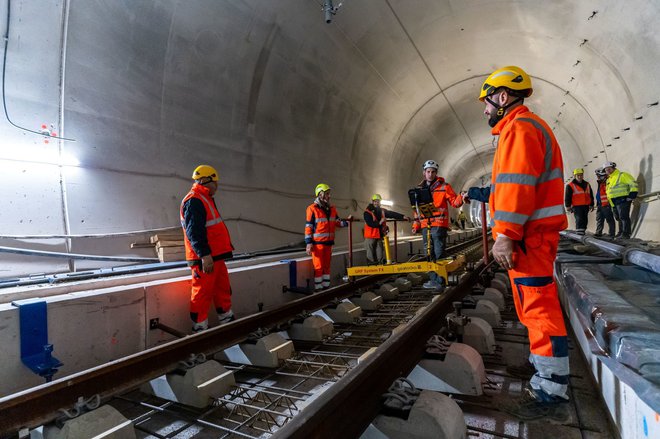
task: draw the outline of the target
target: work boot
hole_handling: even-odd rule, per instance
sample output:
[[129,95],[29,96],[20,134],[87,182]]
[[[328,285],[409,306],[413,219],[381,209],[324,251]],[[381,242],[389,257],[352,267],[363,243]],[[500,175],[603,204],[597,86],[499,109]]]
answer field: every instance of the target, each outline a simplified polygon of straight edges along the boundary
[[510,365],[506,367],[506,372],[510,375],[517,378],[528,380],[536,373],[536,369],[530,362],[526,362],[526,363],[518,365]]
[[423,286],[424,289],[434,289],[434,290],[442,286],[436,281],[431,281],[431,280],[424,283]]
[[565,399],[558,396],[550,395],[540,390],[534,390],[529,385],[524,387],[522,395],[518,399],[512,400],[503,400],[499,401],[499,409],[521,420],[526,421],[544,418],[549,418],[561,423],[569,422],[570,418],[568,399]]
[[192,327],[192,331],[193,333],[197,333],[205,330],[208,329],[208,319],[205,320],[201,322],[195,322]]
[[594,237],[600,237],[604,235],[602,233],[598,233],[598,232],[594,234]]
[[233,311],[230,309],[229,311],[222,313],[218,313],[219,324],[223,324],[228,323],[236,319],[235,318]]

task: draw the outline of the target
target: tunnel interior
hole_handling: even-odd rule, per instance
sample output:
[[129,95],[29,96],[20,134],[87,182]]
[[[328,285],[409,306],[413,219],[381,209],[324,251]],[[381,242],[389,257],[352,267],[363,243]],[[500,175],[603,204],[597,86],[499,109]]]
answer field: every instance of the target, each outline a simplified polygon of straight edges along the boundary
[[[658,191],[658,165],[652,159],[659,147],[660,39],[656,31],[660,7],[656,1],[517,1],[347,0],[327,24],[317,0],[256,1],[148,0],[140,1],[0,1],[7,20],[0,25],[7,36],[3,61],[3,99],[6,117],[0,123],[3,141],[0,150],[1,182],[6,203],[0,215],[1,246],[84,254],[147,255],[129,246],[135,238],[111,234],[179,225],[179,202],[190,186],[192,169],[203,162],[215,166],[221,175],[217,200],[237,251],[255,251],[302,241],[304,212],[318,182],[329,184],[340,215],[360,215],[374,192],[393,202],[395,211],[411,213],[406,191],[422,180],[421,164],[430,158],[440,163],[440,173],[457,191],[488,184],[496,144],[477,98],[484,79],[495,69],[508,65],[519,65],[531,75],[534,92],[525,103],[549,123],[562,149],[567,180],[575,167],[584,167],[587,180],[594,184],[593,171],[608,159],[638,179],[640,195]],[[68,260],[1,253],[4,277],[71,270]],[[660,240],[658,203],[638,203],[633,211],[634,237]],[[73,269],[103,266],[94,261],[78,261]],[[401,234],[411,233],[404,223]],[[95,237],[56,238],[70,235]]]

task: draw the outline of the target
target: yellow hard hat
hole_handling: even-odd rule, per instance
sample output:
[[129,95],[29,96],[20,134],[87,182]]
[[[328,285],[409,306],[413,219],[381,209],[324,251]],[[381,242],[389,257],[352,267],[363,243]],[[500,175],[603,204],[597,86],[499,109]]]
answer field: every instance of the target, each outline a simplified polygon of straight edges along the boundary
[[519,93],[517,94],[522,97],[529,97],[533,92],[531,80],[528,74],[522,68],[515,66],[508,66],[499,69],[490,74],[483,84],[479,96],[479,100],[482,101],[488,96],[494,93],[500,88],[504,87]]
[[200,165],[193,171],[192,179],[199,180],[203,178],[207,178],[207,177],[211,179],[211,181],[218,182],[218,174],[216,170],[212,167],[208,165]]
[[325,192],[331,190],[330,186],[326,184],[322,183],[321,183],[317,185],[315,189],[315,195],[318,196],[320,192]]
[[584,174],[584,170],[581,168],[577,168],[573,170],[573,174],[576,175],[580,174]]
[[372,201],[378,200],[382,200],[382,196],[381,195],[376,193],[377,194],[374,194],[371,198]]

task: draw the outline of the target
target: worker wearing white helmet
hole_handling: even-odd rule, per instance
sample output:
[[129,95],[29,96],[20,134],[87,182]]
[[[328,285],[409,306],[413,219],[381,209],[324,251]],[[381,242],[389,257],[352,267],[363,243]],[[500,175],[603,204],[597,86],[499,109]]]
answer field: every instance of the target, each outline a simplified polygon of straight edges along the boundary
[[606,191],[606,187],[607,175],[602,167],[595,170],[595,174],[597,179],[597,190],[595,191],[596,207],[596,231],[594,236],[598,237],[602,236],[605,222],[608,224],[608,235],[613,239],[615,235],[615,220],[612,208],[609,203],[608,197]]
[[[431,218],[424,218],[424,216],[416,212],[414,213],[415,219],[413,223],[413,233],[423,232],[422,234],[425,248],[427,244],[427,233],[424,232],[424,228],[430,225],[430,233],[432,248],[432,257],[436,260],[443,257],[449,225],[449,205],[458,208],[462,206],[463,202],[461,196],[456,194],[450,184],[446,182],[444,178],[438,176],[439,164],[433,160],[427,160],[423,165],[423,175],[424,179],[418,184],[418,188],[426,188],[430,189],[433,199],[433,204],[437,210],[437,215]],[[438,290],[442,289],[442,285],[436,273],[432,272],[429,274],[430,280],[423,285],[424,288]]]
[[611,207],[617,211],[621,227],[620,236],[625,239],[631,238],[631,229],[630,210],[632,202],[637,196],[638,192],[637,182],[631,174],[618,170],[614,162],[608,161],[603,164],[603,169],[608,176],[606,186],[606,191]]

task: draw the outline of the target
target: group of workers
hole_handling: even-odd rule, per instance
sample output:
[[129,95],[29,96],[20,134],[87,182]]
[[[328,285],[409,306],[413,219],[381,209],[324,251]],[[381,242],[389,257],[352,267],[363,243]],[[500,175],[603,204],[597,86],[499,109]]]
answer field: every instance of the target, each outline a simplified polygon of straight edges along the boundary
[[[437,260],[443,256],[450,222],[449,207],[459,208],[472,200],[487,202],[489,206],[494,244],[492,248],[493,259],[509,273],[516,311],[521,322],[528,330],[532,376],[520,399],[502,404],[502,409],[522,419],[561,416],[568,398],[569,359],[567,335],[553,275],[560,231],[567,227],[566,207],[575,214],[577,232],[586,231],[588,211],[596,205],[599,224],[597,234],[602,233],[603,222],[608,221],[610,235],[614,234],[614,216],[620,221],[622,237],[630,237],[630,204],[637,194],[635,179],[616,168],[616,164],[607,161],[597,172],[598,188],[594,195],[581,169],[576,169],[574,179],[566,188],[564,201],[563,160],[557,140],[546,122],[522,103],[533,93],[531,78],[522,68],[509,66],[494,71],[483,84],[479,97],[493,135],[499,137],[492,170],[492,186],[484,188],[475,187],[459,194],[438,174],[439,164],[431,159],[422,164],[423,179],[417,186],[430,191],[435,212],[428,219],[420,212],[414,212],[413,233],[427,230],[422,235],[425,244],[431,239],[432,257]],[[228,232],[213,199],[218,186],[218,174],[211,166],[203,165],[194,170],[192,188],[181,203],[181,223],[185,233],[186,258],[192,270],[192,288],[190,311],[194,332],[208,328],[208,310],[214,302],[221,324],[234,318],[231,308],[231,289],[224,260],[231,257],[233,248]],[[307,207],[305,230],[306,253],[312,256],[314,271],[314,290],[318,291],[330,287],[330,265],[336,227],[346,227],[353,217],[341,219],[330,199],[331,187],[321,182],[315,189],[315,200]],[[387,234],[386,219],[412,220],[405,215],[381,208],[381,195],[375,193],[364,213],[364,234],[368,260],[373,264],[383,260],[382,238]],[[431,273],[425,288],[437,288],[441,286],[437,273]],[[458,217],[464,227],[465,218]]]
[[[565,206],[567,211],[574,214],[577,234],[585,235],[588,223],[588,213],[596,208],[596,231],[595,236],[599,237],[603,235],[604,222],[608,223],[608,234],[611,238],[620,237],[628,240],[631,236],[630,207],[638,192],[637,182],[631,175],[616,168],[616,163],[607,160],[602,167],[595,170],[597,182],[597,191],[593,191],[590,184],[584,178],[584,170],[580,168],[573,169],[574,179],[565,187]],[[615,235],[615,219],[619,224],[619,232]]]

